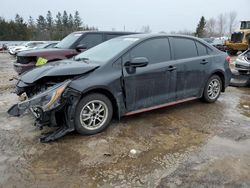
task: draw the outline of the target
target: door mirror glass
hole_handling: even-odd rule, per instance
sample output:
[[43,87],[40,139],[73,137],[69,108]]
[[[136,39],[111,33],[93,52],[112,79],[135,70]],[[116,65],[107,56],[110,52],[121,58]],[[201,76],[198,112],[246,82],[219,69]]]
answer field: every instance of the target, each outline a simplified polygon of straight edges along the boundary
[[149,61],[147,58],[143,57],[135,57],[137,58],[133,58],[130,62],[129,60],[125,65],[125,66],[134,67],[134,68],[139,67],[144,67],[148,65]]

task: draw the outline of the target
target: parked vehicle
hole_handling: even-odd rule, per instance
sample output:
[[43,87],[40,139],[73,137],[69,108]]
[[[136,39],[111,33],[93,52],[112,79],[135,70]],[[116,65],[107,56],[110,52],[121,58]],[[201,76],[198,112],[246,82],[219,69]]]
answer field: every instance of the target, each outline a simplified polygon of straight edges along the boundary
[[221,51],[225,52],[227,51],[227,47],[224,45],[225,41],[225,40],[218,38],[201,38],[204,40],[215,47]]
[[47,42],[44,44],[38,45],[38,46],[33,49],[44,49],[53,48],[59,43],[57,42]]
[[235,55],[239,52],[237,51],[244,51],[248,49],[248,40],[250,37],[250,21],[241,21],[241,27],[239,32],[236,32],[231,35],[231,40],[226,41],[225,44],[225,45],[228,49],[228,53],[231,55]]
[[117,32],[89,31],[88,32],[84,31],[76,32],[70,34],[61,41],[52,49],[39,49],[30,51],[26,51],[18,54],[16,62],[14,62],[14,68],[17,73],[20,74],[33,68],[37,66],[40,66],[47,63],[60,60],[71,58],[76,55],[101,43],[112,38],[124,35],[135,34],[130,32]]
[[43,44],[46,42],[44,41],[30,41],[32,42],[27,42],[22,44],[18,46],[14,46],[10,48],[9,49],[9,53],[12,55],[18,55],[16,54],[22,51],[33,49],[37,46],[41,44]]
[[250,72],[250,49],[248,49],[248,50],[244,52],[238,56],[235,62],[235,69],[238,70],[239,73],[245,74],[249,72]]
[[172,105],[183,102],[193,100],[199,98],[203,98],[206,102],[211,103],[215,102],[228,85],[231,77],[231,72],[229,66],[229,60],[227,55],[201,40],[197,38],[186,36],[157,34],[153,35],[140,34],[138,35],[122,36],[105,42],[78,55],[72,59],[54,62],[32,70],[22,75],[19,80],[16,87],[16,92],[19,96],[26,93],[28,99],[15,105],[9,109],[8,113],[15,116],[19,116],[30,108],[36,119],[36,124],[41,127],[45,125],[54,126],[61,126],[57,131],[43,138],[42,141],[49,141],[54,140],[74,130],[80,133],[89,135],[99,133],[108,127],[113,116],[122,117]]

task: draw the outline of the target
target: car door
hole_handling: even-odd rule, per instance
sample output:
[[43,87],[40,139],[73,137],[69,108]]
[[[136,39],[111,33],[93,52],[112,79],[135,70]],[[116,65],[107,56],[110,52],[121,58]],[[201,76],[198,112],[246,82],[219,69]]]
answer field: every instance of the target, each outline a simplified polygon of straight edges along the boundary
[[[126,107],[129,112],[144,108],[155,106],[171,101],[175,99],[175,94],[176,72],[172,65],[170,49],[168,38],[157,38],[151,39],[144,41],[135,47],[122,57],[123,65],[123,79],[124,83]],[[147,58],[149,62],[147,66],[134,68],[125,66],[127,61],[128,62],[135,58],[139,57],[143,57]]]
[[194,40],[190,38],[182,37],[171,37],[170,40],[176,62],[177,79],[176,88],[176,100],[178,100],[195,97],[199,97],[201,88],[203,85],[206,71],[209,61],[206,57],[201,56],[200,57],[198,53],[196,44]]

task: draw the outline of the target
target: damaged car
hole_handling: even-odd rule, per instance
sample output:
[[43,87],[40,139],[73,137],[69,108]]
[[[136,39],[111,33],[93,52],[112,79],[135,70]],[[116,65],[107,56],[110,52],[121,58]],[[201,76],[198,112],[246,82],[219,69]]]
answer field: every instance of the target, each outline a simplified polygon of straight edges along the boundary
[[238,56],[235,62],[235,68],[239,73],[244,74],[248,74],[246,73],[250,72],[250,37],[248,40],[248,50],[247,50]]
[[19,80],[16,86],[16,92],[19,96],[25,94],[27,99],[11,107],[8,112],[10,115],[17,116],[21,115],[29,109],[36,119],[36,125],[40,127],[46,126],[59,127],[57,130],[40,139],[44,142],[52,141],[61,137],[69,132],[76,130],[79,134],[90,135],[98,133],[109,127],[112,117],[118,117],[127,116],[200,98],[209,103],[215,102],[228,85],[231,77],[231,72],[229,68],[229,60],[227,55],[210,45],[195,37],[176,35],[152,34],[136,34],[138,35],[123,36],[109,40],[78,55],[71,59],[54,62],[32,70],[22,75]]

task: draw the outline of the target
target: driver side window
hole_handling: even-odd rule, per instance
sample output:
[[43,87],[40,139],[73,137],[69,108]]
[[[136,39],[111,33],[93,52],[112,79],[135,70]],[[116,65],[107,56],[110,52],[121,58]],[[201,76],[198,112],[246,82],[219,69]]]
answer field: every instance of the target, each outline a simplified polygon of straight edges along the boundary
[[166,38],[157,38],[155,39],[151,39],[144,42],[140,44],[131,50],[130,54],[131,58],[142,57],[144,57],[148,59],[150,64],[158,63],[167,61],[171,60],[170,48],[168,39]]
[[88,34],[86,35],[85,35],[79,43],[79,45],[85,45],[87,48],[88,49],[93,47],[103,42],[103,38],[102,34]]

